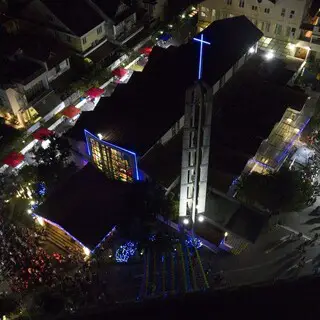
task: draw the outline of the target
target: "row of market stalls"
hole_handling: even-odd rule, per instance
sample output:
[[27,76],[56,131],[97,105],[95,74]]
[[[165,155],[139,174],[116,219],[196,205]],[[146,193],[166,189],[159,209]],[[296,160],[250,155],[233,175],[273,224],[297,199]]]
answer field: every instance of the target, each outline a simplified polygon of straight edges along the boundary
[[[82,111],[92,111],[95,106],[95,99],[99,99],[106,91],[103,89],[94,87],[85,92],[83,99],[86,99],[86,103],[80,108],[74,105],[70,105],[63,109],[60,114],[67,119],[74,121],[79,117]],[[25,159],[25,155],[19,152],[13,151],[6,156],[1,162],[6,165],[12,168],[15,168],[22,164]],[[112,71],[112,75],[114,76],[117,83],[126,83],[130,78],[133,72],[132,70],[121,67],[118,67]],[[54,134],[54,130],[50,130],[45,127],[40,127],[39,129],[32,133],[33,138],[46,146],[45,142],[49,140],[47,139]],[[140,48],[139,52],[146,57],[149,56],[152,51],[152,47],[143,47],[145,48]]]
[[[25,159],[25,155],[19,152],[13,151],[8,154],[1,162],[6,165],[12,168],[15,168],[22,164]],[[39,142],[44,146],[48,144],[44,143],[54,134],[54,131],[49,129],[45,127],[40,127],[39,129],[32,133],[32,137]],[[80,114],[82,110],[74,105],[69,105],[60,112],[61,116],[65,117],[67,119],[73,120],[77,118]],[[89,101],[93,99],[99,98],[104,92],[104,90],[99,88],[90,88],[85,94],[87,100]]]

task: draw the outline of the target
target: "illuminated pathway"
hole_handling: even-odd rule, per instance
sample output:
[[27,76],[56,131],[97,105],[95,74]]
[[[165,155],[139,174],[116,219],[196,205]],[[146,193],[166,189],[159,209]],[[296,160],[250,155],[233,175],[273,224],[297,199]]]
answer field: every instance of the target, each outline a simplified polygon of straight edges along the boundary
[[151,251],[145,255],[145,265],[144,278],[142,282],[140,293],[140,299],[159,296],[167,296],[167,295],[207,289],[209,286],[203,270],[202,264],[197,250],[190,249],[185,245],[178,243],[175,247],[174,252],[160,253],[153,251]]

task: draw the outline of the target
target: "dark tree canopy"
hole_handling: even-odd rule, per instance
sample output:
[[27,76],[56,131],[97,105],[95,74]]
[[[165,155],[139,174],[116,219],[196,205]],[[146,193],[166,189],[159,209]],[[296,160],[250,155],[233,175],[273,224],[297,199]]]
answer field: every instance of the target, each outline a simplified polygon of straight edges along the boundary
[[310,180],[307,179],[303,171],[291,171],[286,168],[282,168],[279,172],[264,175],[253,173],[246,176],[239,182],[238,187],[237,197],[241,200],[251,205],[257,206],[263,209],[267,209],[273,212],[283,212],[298,211],[308,206],[314,198],[314,191]]

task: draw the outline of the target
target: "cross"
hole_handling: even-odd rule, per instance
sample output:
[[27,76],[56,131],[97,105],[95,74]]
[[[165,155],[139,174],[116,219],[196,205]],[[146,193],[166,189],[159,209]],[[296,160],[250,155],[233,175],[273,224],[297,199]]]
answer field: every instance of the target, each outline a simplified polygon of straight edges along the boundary
[[194,38],[192,39],[198,42],[200,42],[200,52],[199,63],[198,76],[198,80],[200,80],[202,76],[202,66],[203,50],[203,44],[210,45],[211,45],[211,43],[203,40],[203,34],[201,34],[200,39],[198,38]]

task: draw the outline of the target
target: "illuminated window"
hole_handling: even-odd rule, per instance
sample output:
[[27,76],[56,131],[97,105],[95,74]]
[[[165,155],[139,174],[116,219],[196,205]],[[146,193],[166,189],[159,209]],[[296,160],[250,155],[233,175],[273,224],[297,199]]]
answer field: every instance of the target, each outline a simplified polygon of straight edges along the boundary
[[244,4],[245,4],[244,0],[240,0],[239,2],[239,6],[240,8],[244,8]]

